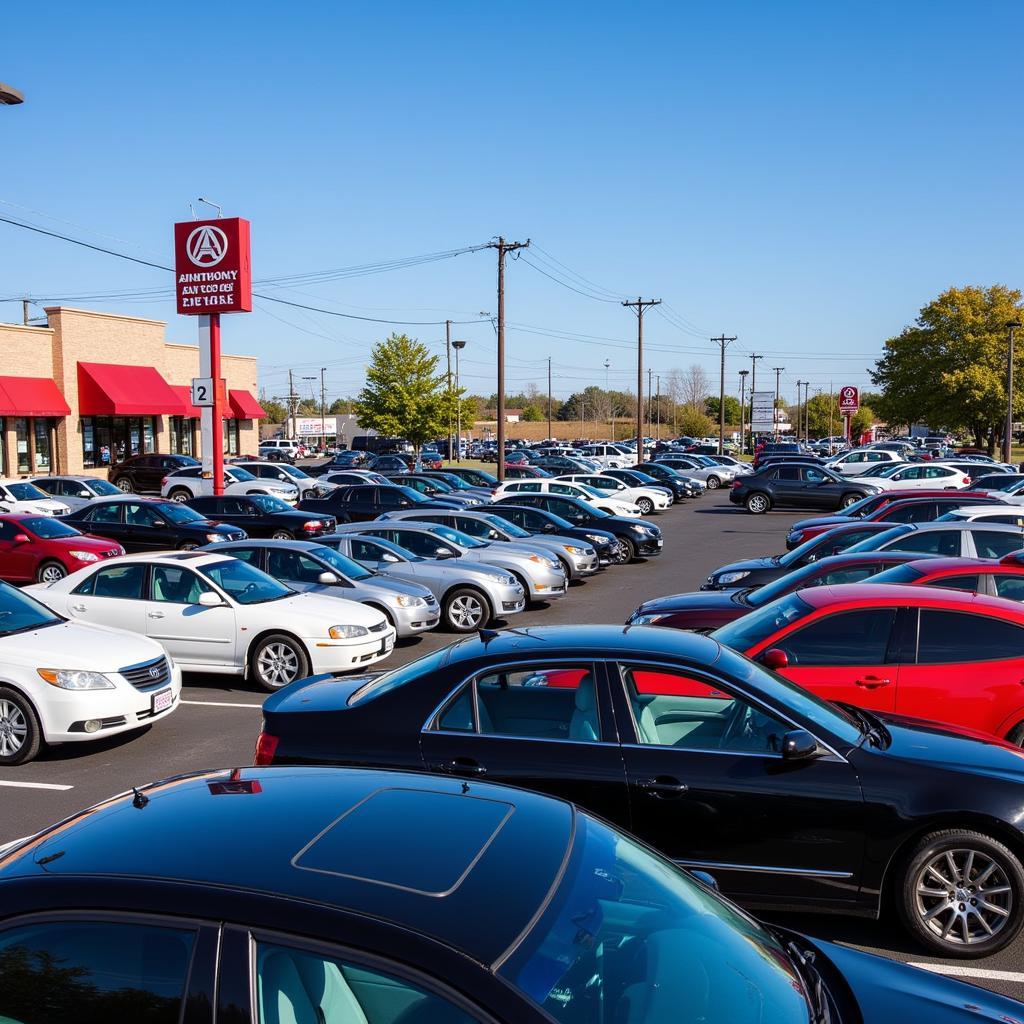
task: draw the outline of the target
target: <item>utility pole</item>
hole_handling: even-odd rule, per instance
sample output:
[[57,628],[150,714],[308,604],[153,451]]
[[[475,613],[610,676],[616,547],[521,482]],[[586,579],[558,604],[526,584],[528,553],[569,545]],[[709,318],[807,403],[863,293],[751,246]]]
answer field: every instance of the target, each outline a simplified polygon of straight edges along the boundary
[[288,372],[289,380],[288,400],[289,412],[289,419],[290,423],[286,432],[289,439],[295,439],[296,425],[295,421],[297,396],[295,392],[293,380],[293,372],[290,368]]
[[651,432],[652,430],[651,402],[653,394],[653,388],[652,383],[653,371],[648,368],[648,387],[647,392],[648,396],[647,417],[647,432]]
[[551,361],[550,355],[547,360],[548,364],[548,402],[547,406],[548,432],[548,438],[552,438],[552,384]]
[[1014,331],[1022,326],[1020,320],[1014,320],[1007,324],[1009,332],[1008,347],[1007,382],[1007,410],[1003,457],[1003,461],[1009,464],[1011,460],[1012,448],[1013,400],[1014,374]]
[[750,371],[744,369],[739,371],[741,383],[740,410],[741,408],[740,437],[740,444],[739,449],[741,454],[745,452],[745,384],[746,378]]
[[751,356],[752,367],[751,378],[751,395],[752,405],[751,428],[751,454],[754,454],[754,439],[753,416],[753,407],[754,397],[756,390],[756,365],[757,361],[763,358],[763,355],[753,354]]
[[805,382],[798,379],[796,383],[797,387],[797,422],[796,437],[797,441],[801,440],[803,422],[802,401],[802,394],[801,389]]
[[656,436],[658,441],[660,441],[660,429],[661,425],[660,412],[660,375],[656,375],[657,386],[656,399],[657,421],[657,429]]
[[830,454],[833,454],[834,444],[832,439],[833,437],[833,403],[834,399],[832,382],[830,380],[829,395],[829,448]]
[[321,398],[321,434],[323,438],[325,453],[327,448],[326,433],[326,406],[325,377],[326,367],[320,367]]
[[778,426],[778,406],[780,394],[779,387],[780,374],[785,370],[785,367],[773,367],[776,376],[775,403],[773,407],[773,416],[774,438],[777,443],[779,433]]
[[728,336],[723,335],[709,340],[720,344],[720,408],[718,454],[724,454],[724,441],[725,411],[724,400],[725,394],[724,385],[725,363],[725,352],[728,344],[736,340],[736,336]]
[[505,479],[505,312],[504,306],[505,290],[504,278],[506,254],[530,246],[530,239],[525,242],[506,243],[503,236],[499,236],[497,242],[489,243],[488,247],[495,248],[498,254],[498,299],[497,322],[497,476],[500,483]]
[[[452,413],[451,405],[452,389],[451,348],[451,320],[447,318],[445,322],[446,328],[446,342],[447,384],[449,398],[448,409],[448,438],[447,457],[450,463],[453,458]],[[461,449],[461,437],[460,439],[460,451]]]
[[614,405],[609,386],[609,376],[610,360],[605,358],[604,365],[606,372],[606,396],[608,401],[609,417],[611,433],[611,439],[613,443],[615,439],[614,409]]
[[622,305],[628,308],[634,309],[638,321],[637,350],[637,419],[636,423],[637,431],[637,464],[642,463],[644,454],[643,439],[643,317],[647,308],[660,304],[662,300],[644,300],[639,296],[636,301],[623,301]]
[[23,311],[23,324],[28,327],[29,324],[29,308],[30,300],[26,297],[22,299]]
[[805,443],[809,443],[809,381],[804,381],[804,388],[805,393],[804,400],[804,433]]

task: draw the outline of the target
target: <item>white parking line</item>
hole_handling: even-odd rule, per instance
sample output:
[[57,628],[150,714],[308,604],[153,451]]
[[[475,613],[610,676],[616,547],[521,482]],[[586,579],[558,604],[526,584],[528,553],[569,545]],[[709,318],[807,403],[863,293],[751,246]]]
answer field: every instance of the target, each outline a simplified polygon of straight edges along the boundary
[[908,965],[928,971],[949,976],[1004,981],[1019,984],[1024,984],[1024,973],[971,967],[920,962],[908,962]]
[[71,785],[52,784],[17,781],[0,781],[0,786],[14,788],[22,788],[61,791],[66,791],[75,788]]
[[181,700],[180,703],[186,705],[225,707],[250,708],[261,709],[263,704],[236,703],[232,702],[199,701],[191,700]]

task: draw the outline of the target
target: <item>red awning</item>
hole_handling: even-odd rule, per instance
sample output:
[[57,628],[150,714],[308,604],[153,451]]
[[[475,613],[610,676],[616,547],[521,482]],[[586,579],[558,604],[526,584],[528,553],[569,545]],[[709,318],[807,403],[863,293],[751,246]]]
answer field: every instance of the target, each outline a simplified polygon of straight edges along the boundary
[[229,390],[229,405],[232,419],[257,419],[266,418],[267,414],[248,390]]
[[166,414],[171,415],[186,415],[185,405],[154,367],[78,362],[79,407],[81,415],[124,415],[133,416]]
[[191,396],[192,390],[190,386],[170,385],[171,389],[178,397],[185,408],[184,416],[190,418],[200,418],[201,414],[201,409],[191,404]]
[[52,379],[27,377],[0,376],[0,415],[7,415],[25,417],[63,417],[70,414],[70,409],[63,396]]

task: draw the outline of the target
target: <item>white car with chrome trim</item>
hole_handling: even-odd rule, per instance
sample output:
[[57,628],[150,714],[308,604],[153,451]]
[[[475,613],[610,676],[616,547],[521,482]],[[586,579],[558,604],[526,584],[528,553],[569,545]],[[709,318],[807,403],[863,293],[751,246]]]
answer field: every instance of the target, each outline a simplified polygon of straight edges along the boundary
[[492,500],[497,501],[507,497],[514,497],[523,493],[547,493],[582,500],[612,515],[634,518],[639,518],[641,514],[635,503],[609,496],[602,492],[582,484],[574,483],[556,478],[548,478],[506,481],[495,489]]
[[667,510],[674,502],[674,498],[668,491],[662,488],[629,485],[615,477],[603,474],[570,474],[557,477],[557,479],[584,485],[593,488],[610,497],[635,505],[643,517],[655,512]]

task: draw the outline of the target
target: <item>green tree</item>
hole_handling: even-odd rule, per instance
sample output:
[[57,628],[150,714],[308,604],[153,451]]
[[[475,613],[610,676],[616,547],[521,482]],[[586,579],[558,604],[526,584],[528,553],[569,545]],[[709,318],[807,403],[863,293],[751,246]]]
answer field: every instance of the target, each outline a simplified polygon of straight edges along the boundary
[[699,410],[687,405],[679,409],[677,419],[677,429],[681,435],[699,438],[711,435],[716,426],[709,417]]
[[431,355],[424,345],[404,335],[393,334],[384,341],[374,346],[366,375],[366,383],[356,399],[354,410],[362,427],[377,430],[381,435],[405,437],[415,448],[418,455],[422,443],[445,434],[456,393],[446,391],[446,374],[437,374],[438,357]]
[[268,397],[261,391],[259,401],[261,406],[267,414],[268,422],[276,424],[284,423],[287,417],[287,410],[284,404],[274,399]]
[[[920,310],[916,322],[885,343],[885,350],[871,374],[873,383],[882,389],[883,396],[874,409],[890,426],[926,423],[934,428],[969,429],[978,446],[986,445],[991,453],[1002,434],[1007,400],[1005,382],[1007,350],[1007,323],[1021,318],[1021,292],[1002,285],[988,287],[970,286],[949,289]],[[1024,409],[1024,394],[1018,393],[1013,406],[1017,417]],[[1016,352],[1015,374],[1024,370],[1024,352]]]
[[582,420],[592,422],[596,420],[607,419],[609,412],[609,393],[596,386],[589,386],[581,392],[572,394],[559,408],[557,418],[563,421]]
[[[740,402],[735,396],[725,395],[725,422],[729,425],[737,425],[740,421]],[[715,396],[705,399],[705,414],[715,422],[719,422],[719,396]]]
[[[838,409],[838,393],[831,394],[816,394],[810,397],[807,404],[807,420],[810,437],[822,437],[841,434],[845,423]],[[876,419],[873,410],[865,404],[861,404],[860,409],[851,420],[851,433],[855,438],[872,426]]]
[[320,414],[320,403],[311,398],[298,401],[297,408],[297,415],[304,416],[315,416]]
[[350,399],[337,398],[330,405],[328,411],[330,415],[345,415],[351,413],[352,403]]
[[544,418],[540,409],[534,404],[531,403],[524,406],[522,410],[522,418],[524,422],[539,422]]

